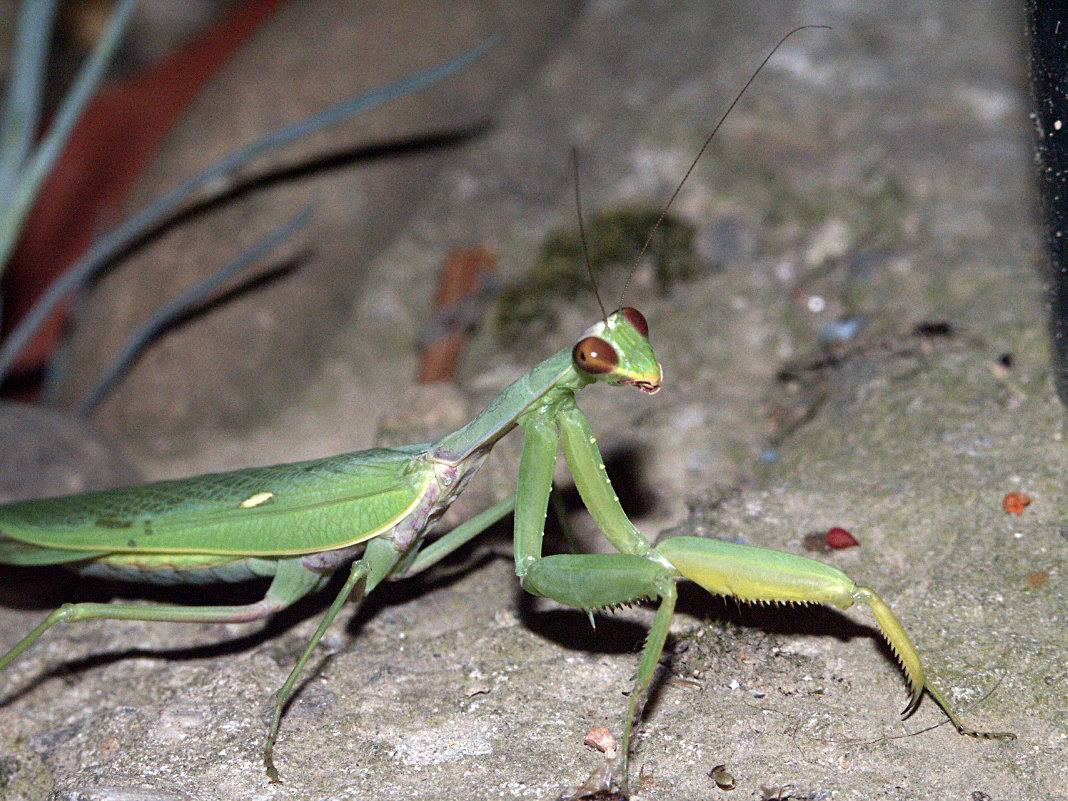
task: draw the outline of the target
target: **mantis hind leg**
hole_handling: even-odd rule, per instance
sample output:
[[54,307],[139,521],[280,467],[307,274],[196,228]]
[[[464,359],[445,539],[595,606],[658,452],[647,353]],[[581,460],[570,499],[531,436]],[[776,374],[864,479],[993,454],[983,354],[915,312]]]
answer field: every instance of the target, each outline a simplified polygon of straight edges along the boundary
[[[301,598],[322,586],[329,576],[306,568],[299,557],[279,560],[274,577],[263,599],[252,604],[229,606],[142,605],[110,603],[89,603],[65,604],[48,616],[45,620],[0,658],[0,671],[56,624],[92,619],[138,620],[162,622],[220,623],[247,622],[261,619],[290,606]],[[270,776],[277,781],[277,773],[271,759],[271,751],[276,737],[282,709],[301,670],[335,614],[349,594],[355,583],[351,575],[349,581],[327,616],[279,693],[279,697],[265,754],[265,762]],[[352,568],[357,580],[370,572],[369,566],[362,560]]]
[[0,658],[0,671],[46,633],[53,625],[93,619],[132,620],[164,622],[219,623],[254,621],[284,609],[318,587],[324,577],[300,566],[299,560],[280,560],[277,572],[263,599],[248,605],[218,606],[151,605],[114,603],[87,603],[65,604],[57,609]]

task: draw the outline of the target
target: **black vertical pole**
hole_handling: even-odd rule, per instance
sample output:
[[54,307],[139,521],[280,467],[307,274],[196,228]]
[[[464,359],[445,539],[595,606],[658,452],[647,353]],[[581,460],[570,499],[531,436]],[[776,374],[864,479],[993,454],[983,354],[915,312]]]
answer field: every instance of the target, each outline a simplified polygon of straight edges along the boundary
[[1031,76],[1036,132],[1036,158],[1046,226],[1051,281],[1050,298],[1050,325],[1055,385],[1062,402],[1068,405],[1068,2],[1064,0],[1026,0],[1031,52]]

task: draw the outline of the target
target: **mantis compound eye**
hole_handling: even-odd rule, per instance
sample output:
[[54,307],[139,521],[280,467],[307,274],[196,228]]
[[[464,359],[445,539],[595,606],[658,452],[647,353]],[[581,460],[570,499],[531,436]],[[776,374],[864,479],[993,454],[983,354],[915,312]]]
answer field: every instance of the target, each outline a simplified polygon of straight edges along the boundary
[[616,312],[621,314],[627,322],[641,334],[644,338],[648,339],[649,331],[648,323],[643,315],[637,310],[631,307],[623,307]]
[[573,362],[576,367],[587,374],[600,375],[612,372],[618,364],[619,360],[618,355],[612,345],[599,337],[589,336],[579,341],[573,349],[572,354]]

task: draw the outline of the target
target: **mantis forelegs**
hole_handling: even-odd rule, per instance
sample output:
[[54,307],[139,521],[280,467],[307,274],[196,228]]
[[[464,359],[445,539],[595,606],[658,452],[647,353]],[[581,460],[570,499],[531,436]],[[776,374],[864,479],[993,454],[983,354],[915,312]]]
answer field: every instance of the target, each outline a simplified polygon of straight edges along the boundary
[[682,575],[714,594],[728,595],[745,601],[799,603],[830,603],[844,610],[856,602],[867,603],[884,636],[901,664],[911,691],[910,701],[902,714],[907,716],[916,710],[925,689],[945,712],[960,734],[989,739],[1015,739],[1011,732],[982,732],[964,726],[946,703],[943,697],[927,680],[921,659],[911,639],[897,617],[872,589],[859,586],[848,576],[836,568],[799,555],[697,537],[679,536],[665,539],[655,548],[670,561]]
[[[927,679],[919,654],[899,620],[874,591],[860,586],[839,569],[799,555],[696,537],[671,537],[653,548],[625,515],[609,481],[588,422],[572,401],[565,399],[554,408],[532,410],[520,423],[525,430],[521,477],[516,502],[516,572],[526,590],[587,611],[645,600],[661,600],[642,655],[624,727],[622,747],[625,780],[632,725],[650,684],[665,643],[676,600],[676,580],[686,577],[712,593],[752,602],[829,603],[844,609],[858,602],[867,603],[904,671],[912,694],[904,715],[912,713],[926,690],[943,709],[960,733],[983,738],[1014,738],[1009,732],[980,732],[964,726]],[[611,543],[621,554],[541,556],[543,529],[558,440],[586,506]]]
[[[677,597],[675,582],[680,573],[660,554],[654,550],[626,516],[609,481],[587,420],[572,402],[557,410],[555,421],[546,414],[534,415],[524,423],[525,435],[520,484],[516,504],[516,569],[525,590],[586,611],[659,598],[660,604],[643,651],[630,700],[622,742],[624,782],[633,723],[652,680],[666,640]],[[557,423],[564,454],[586,506],[611,542],[624,553],[613,554],[541,556],[543,529],[553,470],[557,455]]]

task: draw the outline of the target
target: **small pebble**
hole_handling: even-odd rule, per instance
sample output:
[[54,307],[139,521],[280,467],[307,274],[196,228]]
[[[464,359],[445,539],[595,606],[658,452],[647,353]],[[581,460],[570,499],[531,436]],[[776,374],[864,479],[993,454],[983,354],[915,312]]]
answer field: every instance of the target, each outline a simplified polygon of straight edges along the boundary
[[1021,492],[1011,492],[1006,494],[1003,500],[1003,506],[1006,513],[1020,515],[1022,514],[1026,506],[1030,505],[1031,499],[1027,493]]
[[840,527],[834,527],[827,531],[826,539],[828,546],[833,549],[841,549],[858,546],[858,542],[850,532]]
[[595,726],[587,735],[584,741],[584,745],[591,748],[606,754],[614,754],[617,748],[615,738],[607,728],[603,726]]
[[714,767],[709,773],[709,777],[713,779],[719,789],[727,791],[734,789],[736,785],[733,775],[727,770],[726,765],[721,764]]

